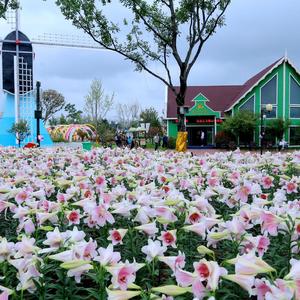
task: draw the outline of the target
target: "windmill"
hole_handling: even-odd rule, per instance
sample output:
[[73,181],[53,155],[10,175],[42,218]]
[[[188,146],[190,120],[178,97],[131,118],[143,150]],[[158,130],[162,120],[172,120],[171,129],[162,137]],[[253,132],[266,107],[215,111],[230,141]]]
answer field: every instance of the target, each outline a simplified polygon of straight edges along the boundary
[[57,46],[62,47],[70,47],[86,49],[103,49],[90,40],[79,36],[58,34],[42,34],[36,39],[30,40],[20,29],[20,8],[9,12],[7,16],[7,21],[12,27],[13,31],[8,34],[3,40],[0,40],[2,64],[0,59],[2,69],[0,77],[0,145],[7,146],[13,146],[17,143],[14,135],[8,132],[12,125],[21,120],[26,120],[30,128],[30,134],[23,143],[35,141],[40,127],[40,133],[43,137],[42,146],[52,145],[51,139],[44,125],[39,119],[40,116],[36,110],[37,105],[34,87],[33,66],[34,54],[33,49],[33,45]]

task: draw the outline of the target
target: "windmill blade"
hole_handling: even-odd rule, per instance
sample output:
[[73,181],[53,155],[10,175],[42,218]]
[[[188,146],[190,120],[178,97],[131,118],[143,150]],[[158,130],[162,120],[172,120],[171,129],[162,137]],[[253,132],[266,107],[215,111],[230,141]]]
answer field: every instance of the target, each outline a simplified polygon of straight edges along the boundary
[[81,36],[77,35],[58,34],[46,33],[42,34],[44,35],[39,35],[36,39],[32,39],[31,42],[33,44],[40,45],[57,46],[66,47],[77,48],[94,49],[101,50],[105,50],[105,48],[100,46],[99,45],[99,44],[95,42],[91,39]]
[[16,28],[16,10],[10,9],[8,9],[5,14],[5,20],[8,25],[10,25],[10,26],[12,30]]

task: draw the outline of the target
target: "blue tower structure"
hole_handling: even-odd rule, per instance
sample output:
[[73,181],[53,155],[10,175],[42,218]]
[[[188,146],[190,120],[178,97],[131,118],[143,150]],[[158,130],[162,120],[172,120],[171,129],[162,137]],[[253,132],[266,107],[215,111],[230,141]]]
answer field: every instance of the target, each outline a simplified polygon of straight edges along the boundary
[[[17,142],[14,134],[8,132],[12,125],[21,120],[26,120],[30,128],[30,134],[22,143],[23,145],[29,142],[37,142],[37,120],[35,119],[36,101],[35,92],[33,86],[33,51],[32,44],[26,35],[19,31],[17,26],[16,30],[12,31],[2,42],[2,64],[0,64],[2,68],[0,84],[3,84],[0,87],[0,145],[5,146],[16,146]],[[50,136],[41,120],[39,120],[40,128],[40,135],[44,138],[40,141],[41,146],[49,146],[53,144]]]

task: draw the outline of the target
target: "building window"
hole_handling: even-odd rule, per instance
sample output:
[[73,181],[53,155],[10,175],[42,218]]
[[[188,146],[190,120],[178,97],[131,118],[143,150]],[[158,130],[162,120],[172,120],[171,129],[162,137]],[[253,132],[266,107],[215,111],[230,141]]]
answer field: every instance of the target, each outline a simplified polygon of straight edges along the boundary
[[300,127],[290,127],[290,139],[289,144],[292,146],[299,146],[300,144]]
[[272,104],[275,105],[277,104],[277,76],[275,76],[261,88],[261,101],[262,105]]
[[249,111],[254,112],[254,106],[255,98],[253,95],[251,98],[247,100],[244,104],[240,106],[239,110],[242,111]]
[[264,108],[265,108],[267,104],[272,104],[273,106],[273,110],[270,112],[265,114],[266,116],[266,118],[276,118],[277,116],[277,75],[276,75],[261,88],[261,107]]
[[300,118],[300,106],[298,107],[290,106],[290,118]]
[[290,77],[290,118],[300,118],[300,86],[296,80],[291,76]]

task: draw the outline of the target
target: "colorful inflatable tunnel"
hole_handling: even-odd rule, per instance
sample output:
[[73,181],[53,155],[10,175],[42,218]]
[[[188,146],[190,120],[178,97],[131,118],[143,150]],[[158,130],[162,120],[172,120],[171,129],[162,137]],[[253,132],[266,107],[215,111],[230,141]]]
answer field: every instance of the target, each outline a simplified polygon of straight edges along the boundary
[[90,124],[70,124],[68,125],[59,125],[47,128],[49,133],[54,141],[76,142],[80,142],[86,140],[94,140],[96,136],[96,131],[94,126]]

